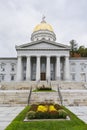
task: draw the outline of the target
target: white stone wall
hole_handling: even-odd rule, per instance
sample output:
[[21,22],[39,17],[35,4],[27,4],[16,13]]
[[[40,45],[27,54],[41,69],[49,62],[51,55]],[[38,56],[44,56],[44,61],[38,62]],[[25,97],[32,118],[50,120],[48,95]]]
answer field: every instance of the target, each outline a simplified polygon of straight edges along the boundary
[[[75,81],[80,82],[78,81],[82,82],[80,81],[84,82],[87,82],[87,58],[70,58],[70,73],[71,81]],[[74,75],[75,76],[73,80],[72,75]]]
[[[77,82],[87,82],[87,58],[71,58],[69,59],[70,69],[70,81]],[[17,58],[0,58],[0,81],[2,81],[1,77],[1,75],[4,75],[4,80],[3,81],[10,82],[11,80],[11,75],[15,75],[14,81],[16,81],[17,69]],[[14,64],[15,64],[15,70],[13,71],[11,71],[11,65]],[[4,66],[5,70],[3,72],[1,66],[1,65]],[[49,55],[51,55],[52,53],[49,52]],[[54,52],[53,55],[56,55],[57,53],[54,54]],[[40,53],[37,53],[38,56]],[[67,55],[69,54],[67,53],[66,53]],[[73,74],[74,76],[75,77],[72,76]]]
[[[16,75],[17,63],[17,59],[15,58],[0,58],[0,81],[4,81],[3,82],[5,81],[10,82],[11,80],[11,76],[14,75],[14,82],[16,79]],[[14,65],[14,69],[12,72],[12,65]],[[4,79],[2,79],[2,75],[4,75]],[[4,71],[3,69],[4,67]]]

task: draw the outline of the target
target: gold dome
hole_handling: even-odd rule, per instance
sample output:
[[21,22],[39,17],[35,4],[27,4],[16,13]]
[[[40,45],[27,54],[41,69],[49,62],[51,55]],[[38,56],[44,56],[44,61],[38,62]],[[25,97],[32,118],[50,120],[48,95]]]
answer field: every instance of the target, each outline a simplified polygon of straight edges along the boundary
[[53,29],[51,25],[47,23],[42,21],[42,22],[35,27],[33,32],[35,32],[41,30],[45,30],[52,31],[53,33]]

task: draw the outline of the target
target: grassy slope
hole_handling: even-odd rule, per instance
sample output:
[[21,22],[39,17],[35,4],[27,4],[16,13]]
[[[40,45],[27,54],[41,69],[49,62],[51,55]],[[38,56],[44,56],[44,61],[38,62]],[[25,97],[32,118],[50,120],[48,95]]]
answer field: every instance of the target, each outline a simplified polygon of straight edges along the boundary
[[84,122],[79,119],[73,114],[71,112],[65,108],[63,109],[66,109],[67,112],[69,113],[71,120],[63,121],[49,121],[45,122],[47,121],[41,122],[42,121],[36,122],[23,122],[23,118],[24,119],[26,114],[29,109],[29,107],[26,107],[12,122],[5,130],[87,130],[87,126]]

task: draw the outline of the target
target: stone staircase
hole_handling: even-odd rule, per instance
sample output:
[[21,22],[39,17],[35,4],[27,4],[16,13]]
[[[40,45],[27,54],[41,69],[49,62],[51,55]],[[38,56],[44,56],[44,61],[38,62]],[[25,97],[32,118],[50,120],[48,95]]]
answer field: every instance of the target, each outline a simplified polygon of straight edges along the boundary
[[37,103],[45,102],[48,103],[56,103],[60,104],[60,99],[58,95],[58,92],[32,92],[30,103],[30,104]]
[[55,92],[32,92],[31,98],[30,100],[30,104],[42,102],[53,102],[61,104],[60,103],[60,98],[59,98],[57,89],[59,86],[62,97],[63,101],[63,105],[70,106],[86,106],[87,104],[87,83],[71,82],[59,82],[53,81],[50,83],[44,82],[42,81],[38,83],[34,81],[30,82],[21,82],[5,83],[1,83],[0,86],[0,105],[7,104],[10,106],[15,106],[19,105],[23,106],[27,105],[28,101],[29,94],[31,85],[33,89],[34,90],[38,84],[38,86],[40,86],[44,84],[46,86],[50,86],[51,84],[52,89],[55,90],[57,91]]
[[61,90],[61,92],[63,100],[63,105],[66,106],[87,106],[87,90]]
[[28,102],[29,90],[1,90],[0,93],[0,107],[2,104],[2,107],[4,103],[4,105],[13,106],[23,106],[27,105]]

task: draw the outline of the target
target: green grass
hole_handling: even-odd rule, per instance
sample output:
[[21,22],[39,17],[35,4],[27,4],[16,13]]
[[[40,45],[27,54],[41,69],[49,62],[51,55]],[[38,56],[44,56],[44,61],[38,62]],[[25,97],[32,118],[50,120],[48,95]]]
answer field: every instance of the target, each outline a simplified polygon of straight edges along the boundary
[[87,130],[87,125],[82,121],[75,116],[75,115],[65,108],[64,108],[68,113],[71,119],[72,120],[57,121],[46,121],[40,122],[42,121],[36,122],[23,122],[24,119],[26,114],[29,109],[29,106],[27,106],[12,122],[5,130]]

